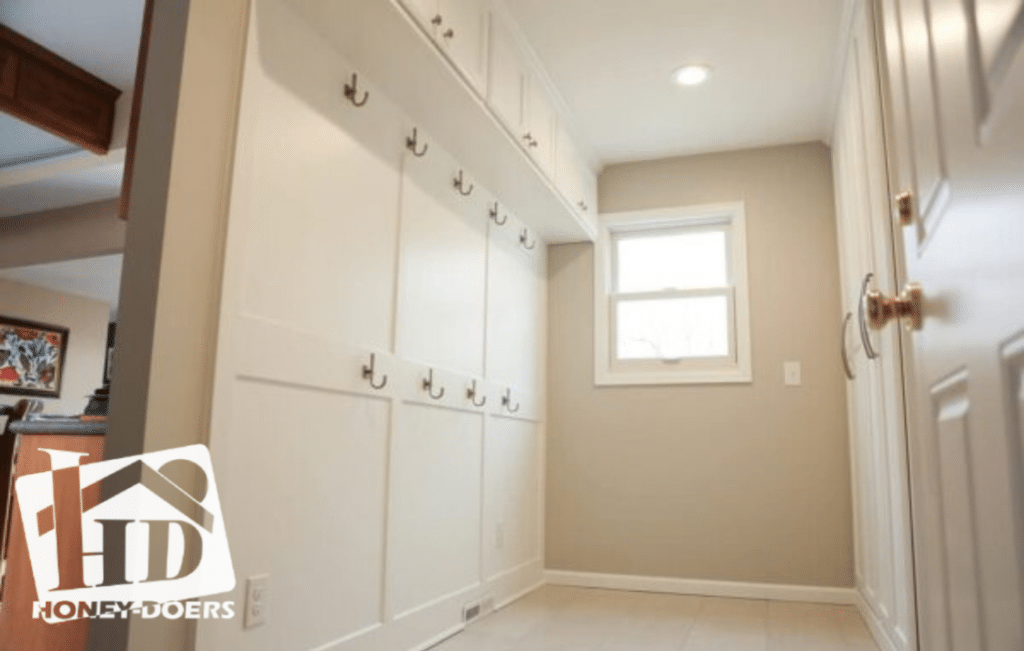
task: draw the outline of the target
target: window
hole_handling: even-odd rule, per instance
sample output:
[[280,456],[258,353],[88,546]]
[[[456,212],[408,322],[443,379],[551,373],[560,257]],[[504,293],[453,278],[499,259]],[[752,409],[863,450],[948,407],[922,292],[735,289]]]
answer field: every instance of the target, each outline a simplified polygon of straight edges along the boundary
[[744,210],[742,203],[734,204],[604,215],[595,260],[596,297],[595,378],[597,384],[645,384],[747,382],[751,381]]

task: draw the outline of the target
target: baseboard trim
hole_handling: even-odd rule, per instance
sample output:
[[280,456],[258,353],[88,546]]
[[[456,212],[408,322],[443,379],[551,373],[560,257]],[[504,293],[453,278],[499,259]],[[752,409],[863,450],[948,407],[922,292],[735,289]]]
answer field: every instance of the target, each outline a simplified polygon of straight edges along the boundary
[[547,584],[556,585],[630,591],[694,595],[720,597],[853,605],[858,604],[858,594],[855,588],[842,588],[685,579],[677,578],[591,573],[554,570],[545,570],[545,576]]
[[856,606],[876,643],[881,651],[905,651],[896,644],[883,624],[877,617],[864,594],[859,590],[855,590]]

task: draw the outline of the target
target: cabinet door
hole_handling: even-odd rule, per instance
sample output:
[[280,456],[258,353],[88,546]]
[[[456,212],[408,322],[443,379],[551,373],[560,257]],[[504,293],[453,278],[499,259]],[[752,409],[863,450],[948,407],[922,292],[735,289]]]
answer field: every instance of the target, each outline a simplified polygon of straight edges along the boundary
[[528,75],[522,54],[515,39],[502,19],[496,14],[492,14],[489,48],[488,101],[499,118],[516,138],[521,138],[526,131],[525,107],[525,98]]
[[492,225],[489,241],[488,270],[488,297],[487,376],[490,381],[514,387],[516,393],[535,393],[541,385],[544,323],[545,247],[535,234],[509,215],[505,225]]
[[472,85],[483,95],[486,91],[488,14],[484,5],[480,0],[440,0],[439,13],[443,20],[436,30],[436,37],[451,61],[468,79]]
[[554,177],[555,126],[556,122],[555,113],[545,86],[533,75],[528,84],[528,129],[530,140],[528,146],[534,158],[548,177]]
[[[430,141],[428,153],[422,159],[408,154],[405,160],[402,188],[401,246],[397,336],[397,351],[403,357],[472,375],[482,374],[485,318],[486,238],[488,209],[483,191],[475,190],[467,197],[452,185],[461,168],[436,142]],[[463,172],[465,191],[473,184],[471,178]]]

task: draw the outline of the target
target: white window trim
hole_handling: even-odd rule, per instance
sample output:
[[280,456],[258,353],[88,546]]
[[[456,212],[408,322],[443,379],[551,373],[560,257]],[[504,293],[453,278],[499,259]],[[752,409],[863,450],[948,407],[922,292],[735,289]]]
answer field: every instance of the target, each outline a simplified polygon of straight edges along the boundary
[[[632,385],[745,383],[752,382],[750,323],[747,263],[745,205],[743,201],[674,208],[602,214],[595,248],[594,291],[594,360],[595,384],[599,386]],[[705,366],[672,365],[671,370],[626,370],[613,368],[611,356],[611,325],[610,321],[612,277],[612,233],[657,227],[692,226],[704,222],[719,222],[724,219],[730,222],[729,254],[733,271],[734,305],[735,361],[721,365]]]

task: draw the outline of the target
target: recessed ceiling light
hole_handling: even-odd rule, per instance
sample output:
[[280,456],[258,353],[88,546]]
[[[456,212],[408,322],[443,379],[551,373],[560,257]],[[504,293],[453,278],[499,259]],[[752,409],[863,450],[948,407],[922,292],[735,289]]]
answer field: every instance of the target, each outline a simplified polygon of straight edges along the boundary
[[701,84],[708,80],[711,75],[712,70],[709,66],[700,64],[693,64],[684,66],[678,69],[673,73],[672,78],[677,84],[685,86],[693,86]]

